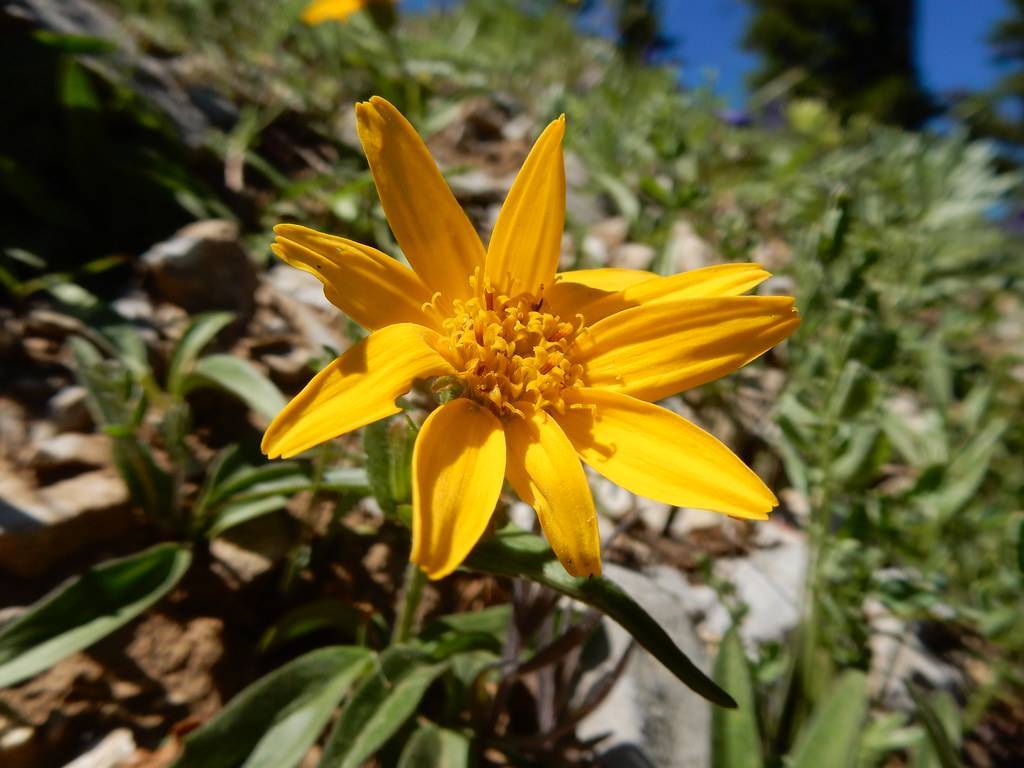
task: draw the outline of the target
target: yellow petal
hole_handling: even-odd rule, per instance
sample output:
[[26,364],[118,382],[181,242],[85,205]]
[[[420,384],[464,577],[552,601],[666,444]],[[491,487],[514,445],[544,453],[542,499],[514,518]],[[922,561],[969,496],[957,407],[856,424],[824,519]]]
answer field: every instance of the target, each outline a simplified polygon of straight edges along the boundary
[[448,187],[423,141],[412,126],[392,104],[377,96],[356,105],[357,130],[371,169],[386,216],[399,245],[415,271],[432,291],[439,291],[447,298],[466,298],[471,294],[469,279],[484,263],[484,249],[476,231]]
[[315,376],[310,382],[278,415],[267,429],[262,442],[262,450],[269,458],[290,457],[318,444],[399,412],[394,400],[409,390],[414,379],[453,373],[452,367],[433,347],[441,341],[436,332],[412,323],[385,326],[351,348]]
[[454,571],[470,552],[486,529],[500,494],[505,470],[506,446],[501,423],[487,408],[467,399],[456,399],[435,410],[426,420],[416,440],[413,457],[413,539],[410,560],[422,568],[430,579],[439,579]]
[[324,285],[324,293],[328,300],[365,328],[372,330],[395,323],[412,322],[428,326],[438,326],[434,314],[423,310],[423,306],[431,299],[431,292],[413,271],[396,260],[369,246],[293,224],[282,224],[273,228],[277,238],[271,250],[282,260],[317,277]]
[[590,490],[581,464],[571,443],[556,422],[544,410],[527,419],[512,418],[505,425],[508,453],[506,471],[507,478],[521,499],[535,509],[549,543],[568,573],[574,576],[592,576],[601,574],[600,538],[596,514]]
[[588,323],[595,323],[602,319],[625,309],[653,303],[688,298],[711,298],[743,295],[772,275],[759,265],[752,263],[729,263],[692,270],[668,277],[656,277],[652,280],[642,281],[611,294],[606,295],[576,310],[583,315]]
[[653,401],[718,378],[745,365],[793,333],[800,323],[791,297],[740,296],[736,297],[686,299],[654,303],[621,311],[587,328],[577,340],[572,356],[584,366],[584,380],[588,385],[628,394],[643,400]]
[[586,319],[585,309],[600,300],[625,289],[641,283],[661,279],[656,275],[648,271],[619,268],[603,268],[597,269],[568,271],[556,274],[554,285],[544,295],[545,302],[553,312],[565,318],[571,318],[578,314],[583,314]]
[[562,143],[565,130],[565,121],[563,116],[548,125],[535,144],[521,169],[499,213],[487,251],[486,262],[486,281],[489,287],[501,293],[512,295],[524,292],[538,294],[541,287],[550,288],[553,284],[561,249],[561,242],[564,228],[566,187]]
[[302,16],[303,21],[308,24],[318,24],[325,21],[332,20],[343,21],[353,14],[363,9],[370,0],[314,0],[306,8]]
[[[716,438],[680,416],[666,409],[622,394],[594,389],[580,389],[567,394],[568,411],[555,417],[583,460],[611,481],[636,494],[672,505],[702,508],[749,519],[765,519],[778,501],[756,474]],[[574,409],[573,404],[589,406]]]

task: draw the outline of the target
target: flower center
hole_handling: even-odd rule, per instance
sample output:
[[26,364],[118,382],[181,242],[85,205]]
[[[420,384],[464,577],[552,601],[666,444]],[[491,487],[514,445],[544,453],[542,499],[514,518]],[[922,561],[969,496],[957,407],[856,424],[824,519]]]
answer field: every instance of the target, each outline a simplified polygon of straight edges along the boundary
[[485,291],[483,298],[453,302],[454,314],[443,323],[450,349],[450,358],[457,371],[464,394],[488,406],[499,417],[524,416],[525,411],[542,408],[564,413],[563,391],[581,386],[582,366],[569,359],[568,350],[582,326],[582,317],[574,324],[544,310],[543,299],[524,294],[512,298]]

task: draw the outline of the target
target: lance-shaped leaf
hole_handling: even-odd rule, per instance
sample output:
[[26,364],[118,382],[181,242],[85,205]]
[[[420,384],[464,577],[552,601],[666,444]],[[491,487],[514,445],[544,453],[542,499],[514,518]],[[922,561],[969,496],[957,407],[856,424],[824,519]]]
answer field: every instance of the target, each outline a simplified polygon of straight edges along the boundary
[[571,577],[558,561],[545,540],[510,524],[480,543],[464,563],[471,569],[500,576],[527,578],[594,607],[618,623],[680,680],[697,693],[713,703],[726,707],[736,707],[734,700],[709,678],[689,659],[655,620],[617,585],[605,577]]
[[191,550],[177,544],[162,544],[126,558],[104,562],[59,587],[0,630],[0,688],[15,684],[53,665],[65,657],[94,643],[133,619],[166,594],[182,577],[191,563]]
[[469,739],[463,734],[427,723],[420,727],[411,737],[403,750],[397,768],[469,768],[471,757],[471,745]]
[[206,356],[195,363],[191,373],[186,377],[183,387],[186,393],[200,387],[209,385],[222,389],[234,395],[247,404],[250,408],[266,418],[274,418],[284,407],[287,402],[276,386],[248,361],[224,354]]
[[184,750],[173,768],[222,768],[226,766],[243,766],[247,768],[290,768],[299,763],[324,728],[339,702],[357,679],[372,667],[373,657],[369,650],[357,647],[335,646],[317,650],[296,659],[258,680],[236,696],[219,715],[185,739]]
[[857,764],[860,737],[867,711],[868,701],[866,675],[857,671],[849,671],[842,676],[825,697],[822,705],[816,710],[809,723],[801,733],[788,764],[792,768],[849,768]]
[[714,672],[715,681],[729,690],[736,699],[737,705],[736,709],[729,710],[718,708],[712,711],[712,768],[760,768],[763,764],[751,672],[738,632],[735,626],[724,637],[716,658]]
[[396,646],[380,654],[378,670],[363,681],[343,710],[337,724],[328,739],[320,768],[358,768],[394,735],[417,709],[420,701],[432,682],[447,669],[447,662],[435,663],[431,657],[409,647]]
[[229,312],[212,312],[198,315],[192,320],[175,346],[168,368],[166,390],[173,395],[180,395],[186,377],[193,367],[200,353],[222,329],[232,322],[234,315]]

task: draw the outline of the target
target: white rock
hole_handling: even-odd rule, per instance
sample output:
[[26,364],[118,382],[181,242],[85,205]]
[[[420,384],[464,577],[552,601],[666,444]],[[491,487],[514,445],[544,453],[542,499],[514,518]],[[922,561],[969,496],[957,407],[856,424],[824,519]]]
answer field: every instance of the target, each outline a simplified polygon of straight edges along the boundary
[[28,458],[28,465],[39,472],[73,466],[93,467],[97,468],[108,465],[111,461],[112,440],[107,435],[95,433],[86,434],[68,432],[52,436],[33,446]]
[[597,238],[603,242],[608,250],[614,250],[625,243],[629,232],[629,223],[623,216],[615,216],[603,220],[590,227],[588,235]]
[[648,245],[640,243],[625,243],[614,251],[610,260],[610,266],[632,269],[646,270],[650,268],[656,256],[656,252],[654,248]]
[[86,431],[92,426],[93,420],[87,406],[88,395],[83,387],[75,385],[66,387],[55,394],[48,402],[49,419],[59,432],[70,431]]
[[698,235],[690,222],[686,220],[679,220],[674,224],[670,233],[667,249],[667,263],[670,273],[681,272],[708,266],[721,261],[710,246]]
[[[773,547],[753,550],[748,557],[719,559],[714,566],[716,575],[733,583],[738,596],[750,609],[740,628],[741,637],[750,645],[782,639],[800,620],[808,555],[808,547],[805,534],[768,521],[759,525],[776,527],[771,534],[778,543]],[[729,628],[728,616],[715,611],[701,627],[706,637],[721,637]]]
[[0,466],[0,568],[26,578],[34,577],[46,571],[54,562],[95,544],[121,535],[132,523],[128,502],[128,492],[120,477],[110,470],[95,470],[51,485],[37,491],[8,467]]
[[877,600],[869,599],[864,606],[872,632],[869,643],[871,650],[871,664],[868,677],[868,683],[872,696],[887,708],[909,711],[916,707],[906,687],[907,682],[924,683],[928,688],[948,691],[955,694],[963,690],[965,682],[962,671],[930,652],[921,640],[911,624],[890,613],[886,607]]
[[[580,725],[579,734],[584,740],[608,732],[610,737],[601,743],[603,753],[599,762],[603,766],[655,765],[661,768],[703,768],[710,765],[710,705],[678,680],[642,648],[637,648],[607,699]],[[687,617],[687,607],[693,588],[679,571],[663,565],[639,573],[608,563],[604,573],[618,584],[650,613],[695,664],[707,672],[710,666],[704,649]],[[616,623],[604,621],[612,650],[609,663],[614,664],[629,643],[630,636]],[[582,691],[597,677],[593,671],[584,676]]]
[[88,751],[66,765],[65,768],[117,768],[127,762],[136,751],[136,745],[131,731],[126,728],[120,728],[110,733]]

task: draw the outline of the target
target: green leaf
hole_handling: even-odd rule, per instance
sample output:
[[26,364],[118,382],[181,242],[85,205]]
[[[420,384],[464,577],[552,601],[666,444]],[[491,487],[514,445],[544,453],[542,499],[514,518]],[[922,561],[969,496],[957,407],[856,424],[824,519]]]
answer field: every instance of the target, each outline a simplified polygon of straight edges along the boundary
[[348,638],[358,639],[366,633],[366,629],[371,625],[376,630],[378,637],[385,637],[388,628],[380,614],[376,612],[369,613],[353,605],[340,602],[336,599],[324,598],[298,607],[290,611],[265,632],[260,643],[260,651],[266,652],[282,646],[292,641],[314,632],[331,629]]
[[715,663],[714,678],[722,687],[731,691],[737,702],[737,709],[715,708],[712,712],[712,768],[760,768],[763,763],[751,671],[736,627],[734,626],[723,638]]
[[400,757],[397,768],[469,768],[471,755],[471,742],[465,735],[427,723],[421,726],[408,741]]
[[83,35],[67,34],[46,30],[37,30],[32,33],[33,39],[43,45],[59,50],[64,53],[83,55],[92,55],[109,53],[117,50],[117,45],[112,41],[97,37]]
[[431,622],[420,634],[420,638],[424,640],[431,640],[436,639],[448,632],[454,632],[466,634],[488,634],[499,640],[503,640],[507,633],[509,624],[511,620],[511,606],[506,604],[487,607],[476,611],[461,612],[442,616]]
[[500,576],[527,578],[594,607],[617,622],[684,684],[713,703],[726,707],[736,707],[735,701],[702,672],[678,647],[656,621],[618,586],[605,577],[579,578],[570,576],[558,561],[545,540],[510,524],[483,541],[477,546],[465,563],[471,569]]
[[104,562],[57,588],[0,631],[0,689],[20,682],[51,666],[67,656],[89,646],[133,619],[166,594],[182,577],[191,563],[191,550],[176,544],[161,544],[129,557]]
[[196,362],[191,373],[186,378],[184,388],[186,393],[204,385],[211,385],[222,389],[236,396],[261,415],[269,419],[275,417],[285,406],[286,400],[274,384],[247,361],[228,355],[210,355]]
[[1024,520],[1022,520],[1018,526],[1017,539],[1017,561],[1018,569],[1024,574]]
[[234,315],[229,312],[211,312],[197,315],[188,326],[174,348],[168,369],[166,391],[175,396],[183,396],[185,379],[193,367],[202,350],[211,342],[216,335],[234,320]]
[[424,694],[434,680],[447,669],[448,663],[428,663],[430,658],[409,647],[395,646],[379,655],[380,664],[376,672],[363,681],[343,710],[336,726],[328,739],[320,768],[358,768],[394,735],[415,712]]
[[339,702],[357,679],[371,668],[373,656],[370,651],[357,647],[337,646],[319,649],[292,661],[258,680],[239,694],[212,720],[185,739],[183,752],[173,768],[223,768],[242,764],[246,768],[289,768],[299,763],[322,731]]
[[206,533],[210,539],[221,535],[231,528],[264,515],[283,509],[288,503],[288,497],[279,495],[265,497],[226,505],[219,509]]
[[[955,722],[945,724],[937,709],[930,704],[925,694],[912,684],[908,683],[907,688],[915,704],[920,722],[923,724],[931,747],[942,768],[959,768],[961,762],[955,746],[949,732],[959,725]],[[955,718],[958,714],[958,710],[953,701],[952,713]]]
[[801,733],[788,764],[792,768],[849,768],[855,765],[859,749],[859,741],[868,706],[867,677],[859,671],[849,671],[842,676],[824,699],[824,703],[816,710],[807,726]]
[[385,419],[367,426],[363,431],[363,444],[367,456],[366,467],[371,489],[381,508],[388,513],[394,513],[397,506],[411,501],[411,468],[412,450],[417,431],[404,417],[395,419]]

